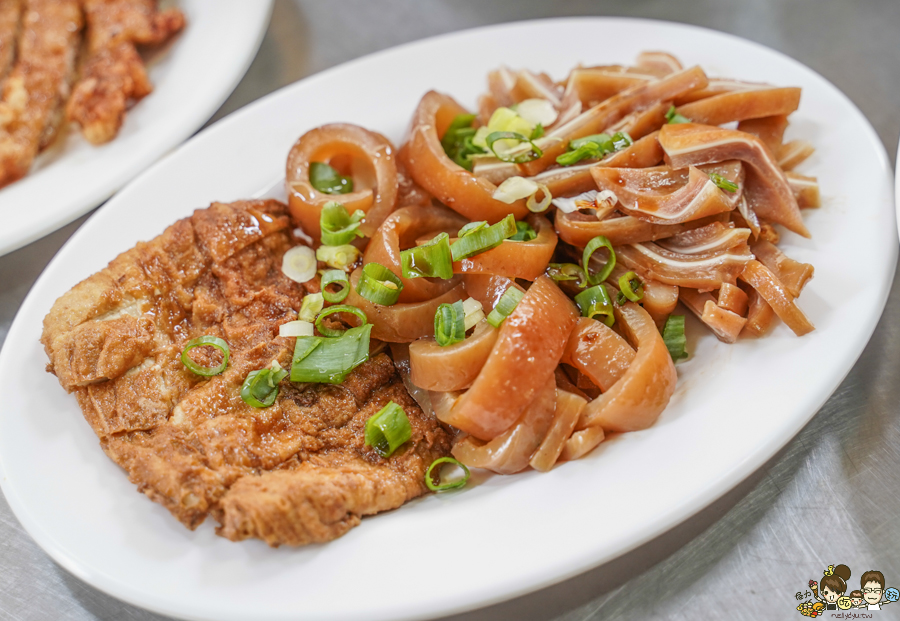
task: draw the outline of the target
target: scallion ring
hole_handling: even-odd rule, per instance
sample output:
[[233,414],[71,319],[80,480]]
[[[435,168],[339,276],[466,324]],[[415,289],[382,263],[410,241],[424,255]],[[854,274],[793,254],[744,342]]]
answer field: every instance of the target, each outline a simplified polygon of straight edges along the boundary
[[[611,274],[616,264],[616,257],[615,252],[611,243],[605,236],[600,235],[595,237],[589,241],[583,252],[583,258],[582,263],[589,285],[596,285],[605,281]],[[609,257],[604,267],[598,273],[591,275],[589,268],[589,262],[593,253],[602,247],[607,249],[609,253]]]
[[[347,274],[342,270],[327,270],[322,276],[321,281],[321,287],[324,300],[330,303],[339,303],[345,300],[350,290],[350,283]],[[328,290],[328,286],[333,284],[339,286],[338,292],[333,292]]]
[[713,172],[709,172],[708,175],[715,185],[721,189],[730,193],[735,193],[739,188],[738,184],[731,181],[723,176]]
[[577,294],[574,299],[580,310],[583,317],[592,318],[601,317],[600,320],[608,326],[613,326],[615,319],[612,302],[609,296],[605,285],[601,284],[591,287]]
[[[209,377],[221,374],[227,368],[230,352],[229,346],[226,341],[221,338],[214,336],[208,335],[193,339],[187,343],[181,355],[181,359],[184,365],[194,373],[205,377]],[[219,350],[223,355],[223,360],[217,367],[204,367],[197,364],[190,358],[189,353],[194,347],[211,346]]]
[[683,315],[670,315],[667,319],[663,331],[663,340],[673,360],[676,361],[689,357],[686,351],[685,318]]
[[288,374],[275,360],[271,367],[251,372],[247,375],[241,389],[241,397],[244,402],[255,408],[264,408],[273,405],[279,392],[278,385]]
[[314,322],[316,315],[321,311],[324,306],[324,297],[322,293],[316,293],[314,294],[308,294],[303,298],[301,308],[298,314],[298,319],[307,322]]
[[624,300],[635,302],[640,301],[643,297],[643,284],[634,271],[630,271],[619,277],[618,282],[620,291],[617,300],[620,305],[625,304]]
[[358,230],[365,216],[364,211],[357,209],[351,216],[341,203],[332,201],[325,204],[320,215],[321,240],[324,245],[337,246],[348,244],[358,237],[364,237],[363,233]]
[[492,226],[472,231],[458,239],[450,245],[452,260],[457,261],[473,256],[497,246],[504,240],[516,235],[517,229],[514,216],[510,213],[503,220]]
[[339,194],[346,194],[352,192],[354,187],[352,178],[343,176],[335,169],[326,163],[320,162],[311,162],[309,169],[309,179],[312,186],[317,190],[323,193],[332,195]]
[[496,305],[486,318],[489,324],[498,329],[503,322],[515,309],[524,296],[523,292],[515,286],[510,286],[504,293],[498,301]]
[[383,458],[387,458],[412,437],[411,425],[404,409],[393,401],[389,401],[378,413],[368,419],[365,426],[365,445],[371,447]]
[[517,232],[508,239],[511,241],[530,241],[536,238],[537,234],[533,227],[527,222],[520,221],[516,223]]
[[[425,482],[427,487],[433,491],[444,491],[452,489],[460,488],[465,486],[470,477],[470,471],[463,463],[451,457],[442,457],[433,462],[426,471],[425,476]],[[432,476],[432,472],[435,467],[445,463],[452,464],[461,468],[464,473],[464,477],[458,480],[445,483],[435,484]]]
[[665,116],[668,124],[672,124],[691,123],[692,121],[688,118],[678,113],[674,105],[672,105],[666,113]]
[[587,286],[587,280],[585,272],[579,265],[571,263],[549,263],[546,271],[547,275],[555,282],[568,281],[576,281],[577,288],[583,288]]
[[342,312],[353,314],[361,320],[361,325],[365,325],[368,321],[364,312],[356,307],[348,305],[336,305],[328,308],[319,313],[315,322],[315,328],[323,335],[327,337],[339,337],[347,331],[343,329],[333,329],[326,326],[322,323],[325,317],[335,313]]
[[451,304],[444,303],[439,306],[436,311],[434,320],[435,336],[436,342],[443,347],[464,341],[466,332],[465,321],[465,310],[462,301],[457,301]]
[[291,369],[291,381],[305,383],[326,383],[341,384],[350,372],[368,359],[370,338],[372,324],[349,329],[338,337],[329,338],[317,336],[297,337]]
[[386,267],[378,263],[372,262],[364,266],[356,288],[357,293],[372,302],[379,305],[388,306],[396,304],[403,287],[402,281]]
[[475,222],[470,222],[465,225],[460,229],[458,233],[458,237],[461,238],[478,231],[487,228],[489,225],[487,221],[477,221]]
[[450,248],[449,235],[445,232],[438,235],[426,244],[405,250],[400,252],[401,266],[402,278],[435,277],[445,279],[453,278],[453,269]]
[[[543,151],[531,140],[527,137],[517,132],[506,132],[502,131],[490,133],[485,140],[487,146],[499,160],[519,164],[526,163],[542,157]],[[527,143],[532,147],[527,151],[511,157],[508,152],[499,152],[494,148],[494,144],[500,140],[513,140],[519,143]]]

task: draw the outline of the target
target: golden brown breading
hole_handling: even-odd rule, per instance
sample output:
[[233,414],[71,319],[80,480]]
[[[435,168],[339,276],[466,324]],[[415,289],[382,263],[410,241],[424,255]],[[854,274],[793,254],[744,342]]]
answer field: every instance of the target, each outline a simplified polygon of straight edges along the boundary
[[116,136],[123,122],[128,103],[142,98],[153,91],[144,64],[134,45],[160,45],[184,27],[185,22],[183,14],[175,8],[157,13],[155,0],[83,0],[87,25],[88,55],[82,74],[67,107],[67,118],[81,125],[84,136],[92,143],[99,144],[107,142]]
[[0,102],[0,187],[26,175],[41,146],[49,143],[58,128],[61,117],[60,112],[70,91],[70,82],[74,72],[76,55],[81,38],[82,18],[78,0],[28,0],[23,17],[15,64],[3,86]]
[[15,56],[16,43],[18,38],[23,0],[0,0],[0,81],[4,78],[11,69]]
[[[300,545],[333,539],[360,522],[360,517],[393,508],[425,492],[424,471],[433,460],[449,453],[450,437],[431,415],[423,413],[403,387],[390,359],[381,353],[359,367],[340,385],[296,385],[284,380],[274,405],[256,410],[240,399],[240,387],[249,372],[269,366],[275,360],[288,369],[294,340],[278,336],[278,325],[294,319],[307,289],[285,277],[280,268],[283,253],[295,244],[285,206],[276,201],[244,201],[228,205],[216,203],[173,225],[155,240],[137,245],[61,297],[44,320],[43,343],[54,371],[66,391],[73,392],[106,453],[127,471],[138,489],[170,510],[186,526],[193,529],[211,513],[221,524],[218,533],[230,539],[261,538],[271,545]],[[391,400],[402,406],[410,419],[413,439],[386,460],[364,445],[365,421]],[[205,333],[226,339],[232,352],[227,370],[207,380],[186,370],[179,357],[187,341]]]

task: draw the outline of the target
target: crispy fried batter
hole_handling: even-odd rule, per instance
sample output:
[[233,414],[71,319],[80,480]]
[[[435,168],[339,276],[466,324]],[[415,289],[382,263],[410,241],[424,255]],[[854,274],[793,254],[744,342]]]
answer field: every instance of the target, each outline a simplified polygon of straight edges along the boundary
[[18,38],[23,0],[0,0],[0,81],[4,78],[10,70],[15,56],[16,43]]
[[155,0],[83,0],[87,23],[88,55],[81,78],[75,88],[67,107],[67,118],[81,125],[84,136],[92,143],[99,144],[107,142],[116,136],[122,124],[129,101],[139,100],[151,92],[152,88],[142,60],[134,45],[159,45],[184,28],[185,22],[183,14],[175,8],[157,13]]
[[[281,257],[294,243],[284,205],[274,201],[247,201],[228,205],[216,204],[172,225],[158,238],[134,247],[60,298],[45,319],[42,342],[61,385],[74,394],[106,453],[126,470],[142,492],[171,511],[186,527],[195,528],[211,513],[221,524],[218,534],[233,540],[259,538],[272,545],[300,545],[331,540],[359,523],[362,516],[394,508],[426,491],[423,476],[428,464],[449,452],[450,437],[433,417],[422,412],[404,389],[389,358],[382,353],[356,369],[342,385],[296,385],[284,380],[274,406],[257,410],[240,400],[240,388],[246,375],[275,361],[288,368],[294,340],[278,336],[278,325],[295,318],[306,290],[281,273]],[[412,426],[412,440],[386,460],[364,445],[365,421],[391,400],[404,407]],[[186,371],[179,358],[186,341],[204,334],[218,335],[228,341],[232,356],[225,373],[207,380]]]
[[82,20],[81,11],[77,0],[28,0],[24,12],[14,68],[4,83],[0,103],[0,187],[19,179],[26,174],[40,148],[50,142],[55,135],[62,117],[60,112],[68,96],[81,34]]

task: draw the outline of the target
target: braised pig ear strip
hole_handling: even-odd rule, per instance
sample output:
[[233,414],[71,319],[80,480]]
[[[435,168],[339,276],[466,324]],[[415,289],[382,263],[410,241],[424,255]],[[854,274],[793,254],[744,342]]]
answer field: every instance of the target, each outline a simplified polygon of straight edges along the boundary
[[[561,84],[539,71],[502,68],[490,73],[477,117],[449,96],[428,91],[415,109],[406,142],[398,148],[377,132],[348,124],[330,124],[301,135],[286,159],[289,208],[270,200],[198,211],[164,247],[197,247],[209,275],[198,281],[178,272],[152,282],[186,279],[177,310],[147,295],[154,288],[115,277],[117,296],[110,316],[55,309],[47,349],[64,387],[77,392],[107,451],[190,528],[211,513],[223,522],[219,534],[237,540],[252,537],[296,545],[335,538],[370,513],[391,509],[420,493],[460,488],[466,479],[440,478],[446,463],[510,474],[530,468],[543,472],[588,454],[611,434],[647,429],[663,414],[677,386],[676,361],[689,357],[683,313],[690,312],[723,343],[764,336],[778,319],[799,336],[814,329],[796,301],[813,275],[813,266],[790,258],[778,246],[779,226],[808,237],[799,208],[820,205],[816,178],[785,171],[812,152],[802,142],[784,142],[789,116],[799,105],[799,89],[709,78],[664,52],[646,52],[631,66],[576,67]],[[119,389],[123,404],[137,399],[160,373],[179,395],[150,412],[98,413]],[[159,322],[166,311],[192,331],[161,351]],[[235,446],[267,460],[263,468],[229,465]],[[297,424],[337,443],[307,446]],[[340,503],[313,503],[319,485],[342,497]],[[103,287],[87,307],[109,307]],[[314,248],[296,244],[294,225],[301,229]],[[169,484],[165,472],[200,474]],[[69,297],[91,298],[93,289],[81,287]],[[205,405],[228,401],[220,416]],[[241,320],[222,317],[224,303]],[[137,270],[154,273],[156,258]],[[394,365],[381,353],[389,343]],[[717,126],[738,121],[738,129]]]

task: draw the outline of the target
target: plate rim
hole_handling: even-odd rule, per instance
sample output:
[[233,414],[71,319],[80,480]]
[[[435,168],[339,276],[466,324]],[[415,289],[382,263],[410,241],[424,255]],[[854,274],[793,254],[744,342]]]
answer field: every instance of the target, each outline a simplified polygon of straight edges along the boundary
[[[26,246],[56,231],[101,205],[132,181],[138,178],[160,159],[165,159],[185,142],[193,137],[197,132],[216,112],[234,91],[243,78],[256,56],[267,31],[273,10],[275,0],[255,0],[246,6],[255,7],[259,22],[253,36],[245,38],[246,52],[239,63],[226,67],[227,80],[223,80],[215,96],[205,99],[202,105],[195,106],[192,114],[184,116],[177,125],[168,130],[168,139],[155,141],[155,147],[142,157],[137,158],[101,183],[96,184],[81,204],[73,203],[71,209],[65,210],[56,218],[36,219],[17,228],[18,233],[7,240],[0,238],[0,257]],[[29,178],[31,172],[22,179],[6,187],[12,187],[16,184]],[[166,134],[166,124],[159,133]]]
[[[868,343],[884,311],[896,268],[897,245],[892,247],[893,259],[880,289],[877,310],[870,313],[861,332],[869,336],[855,342],[846,365],[832,389],[821,397],[807,415],[792,419],[791,431],[776,442],[757,447],[726,475],[719,477],[690,503],[663,511],[645,525],[642,534],[633,536],[627,544],[600,558],[576,564],[567,572],[555,573],[551,578],[530,582],[520,588],[507,589],[496,595],[424,612],[394,609],[393,619],[422,619],[455,614],[489,606],[518,597],[564,581],[625,554],[684,522],[746,479],[794,438],[831,396],[854,366]],[[308,84],[371,59],[460,35],[549,22],[609,21],[660,24],[722,36],[776,55],[780,61],[794,65],[818,78],[855,111],[867,133],[865,137],[874,148],[872,152],[879,160],[887,181],[893,182],[890,164],[885,146],[868,119],[850,99],[829,80],[811,68],[775,49],[730,33],[695,25],[656,19],[603,16],[581,16],[524,20],[483,26],[446,33],[402,44],[353,59],[304,78],[257,99],[198,133],[129,182],[129,186],[155,173],[156,168],[163,166],[183,149],[211,131],[222,131],[268,101],[301,84]],[[19,510],[13,503],[5,474],[3,456],[0,454],[0,485],[16,517],[43,550],[68,571],[108,595],[146,609],[179,618],[201,620],[209,617],[173,610],[137,598],[127,597],[86,577],[86,573],[80,570],[77,560],[69,557],[64,551],[44,544],[54,539],[35,523],[31,529],[21,520]],[[27,295],[10,327],[9,335],[13,334],[19,323],[19,314],[42,283],[46,273],[58,261],[58,256],[53,258]],[[81,227],[66,243],[63,248],[79,239],[87,227]],[[898,197],[889,194],[889,199],[900,206],[900,188],[895,187]],[[35,530],[41,533],[43,541],[35,535]],[[113,587],[124,583],[112,580]],[[5,358],[0,351],[0,364]]]

